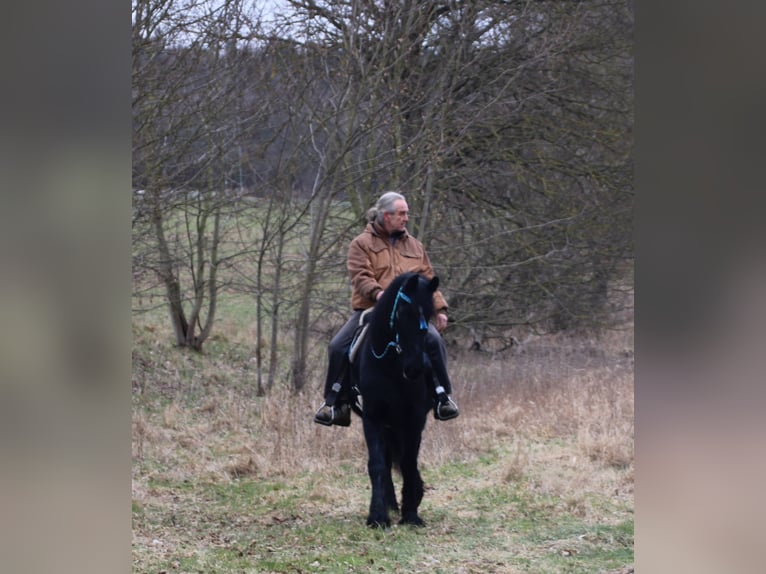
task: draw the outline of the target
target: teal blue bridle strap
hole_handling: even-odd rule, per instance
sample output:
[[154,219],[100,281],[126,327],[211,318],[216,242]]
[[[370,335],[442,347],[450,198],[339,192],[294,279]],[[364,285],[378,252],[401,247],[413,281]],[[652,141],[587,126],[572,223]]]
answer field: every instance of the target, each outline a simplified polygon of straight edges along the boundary
[[[402,300],[410,305],[412,302],[411,298],[403,292],[403,285],[398,291],[390,314],[389,325],[390,329],[393,330],[395,322],[397,308],[400,300]],[[399,333],[395,332],[395,340],[388,342],[384,350],[381,354],[376,353],[371,344],[371,352],[376,359],[382,359],[387,353],[390,348],[395,348],[397,353],[401,353],[401,348],[399,345]],[[428,325],[421,311],[420,320],[420,330],[428,330]]]
[[397,332],[395,341],[390,341],[386,346],[384,350],[381,354],[376,353],[373,347],[371,345],[371,351],[373,355],[376,359],[382,359],[387,353],[389,349],[393,347],[397,350],[397,353],[401,353],[401,348],[398,342],[398,334]]
[[394,326],[396,313],[398,304],[400,299],[405,301],[407,303],[412,303],[411,298],[402,291],[403,287],[400,287],[397,293],[392,309],[390,317],[389,325],[392,330]]

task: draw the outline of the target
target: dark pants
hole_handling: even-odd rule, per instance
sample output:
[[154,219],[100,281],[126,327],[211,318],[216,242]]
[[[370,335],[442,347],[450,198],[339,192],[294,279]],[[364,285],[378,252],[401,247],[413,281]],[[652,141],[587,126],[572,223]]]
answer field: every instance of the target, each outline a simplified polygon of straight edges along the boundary
[[[340,402],[348,401],[349,382],[348,351],[354,337],[362,311],[355,311],[346,323],[331,340],[328,349],[328,369],[324,392],[324,398],[328,398],[332,385],[337,381],[341,383],[342,389],[338,395]],[[443,386],[447,394],[452,394],[452,386],[446,369],[447,357],[446,346],[438,331],[433,325],[429,324],[425,347],[427,354],[432,366],[434,379],[434,387],[439,385]]]

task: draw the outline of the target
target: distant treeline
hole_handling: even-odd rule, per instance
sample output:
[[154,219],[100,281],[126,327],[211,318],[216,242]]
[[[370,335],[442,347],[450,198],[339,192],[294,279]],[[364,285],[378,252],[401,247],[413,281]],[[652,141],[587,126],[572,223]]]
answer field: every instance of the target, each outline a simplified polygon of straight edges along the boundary
[[288,0],[279,14],[263,10],[267,3],[236,0],[201,0],[193,4],[172,0],[133,0],[133,120],[134,274],[138,291],[155,280],[167,298],[178,344],[199,349],[215,325],[216,305],[222,286],[255,295],[263,337],[285,328],[280,315],[287,312],[294,333],[293,368],[296,389],[302,386],[308,339],[332,312],[342,314],[349,303],[344,264],[346,242],[361,230],[363,215],[383,190],[398,189],[406,195],[411,208],[410,231],[425,243],[448,296],[452,324],[502,344],[521,328],[547,331],[608,326],[615,310],[614,288],[632,286],[632,232],[633,18],[631,2],[454,0],[448,1]]

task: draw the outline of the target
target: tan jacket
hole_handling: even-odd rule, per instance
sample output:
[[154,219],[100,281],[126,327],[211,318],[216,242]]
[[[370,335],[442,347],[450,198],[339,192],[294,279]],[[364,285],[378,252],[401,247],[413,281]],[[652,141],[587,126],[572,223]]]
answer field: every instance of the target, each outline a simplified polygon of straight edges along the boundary
[[[406,272],[417,272],[430,279],[434,274],[429,258],[421,242],[406,232],[392,244],[390,235],[376,223],[368,223],[364,231],[350,243],[347,264],[352,286],[352,306],[354,310],[370,308],[375,304],[377,292],[386,288],[395,277]],[[434,312],[446,312],[448,304],[438,289],[434,294]]]

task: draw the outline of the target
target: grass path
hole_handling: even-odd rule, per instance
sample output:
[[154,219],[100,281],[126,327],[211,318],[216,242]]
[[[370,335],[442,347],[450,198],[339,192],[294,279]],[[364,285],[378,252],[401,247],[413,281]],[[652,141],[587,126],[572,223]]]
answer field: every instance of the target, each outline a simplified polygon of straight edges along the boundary
[[[498,450],[471,460],[422,469],[427,488],[421,514],[427,523],[426,528],[394,527],[385,531],[369,529],[364,524],[369,494],[368,478],[358,463],[301,475],[264,480],[250,477],[222,483],[150,482],[141,504],[134,504],[134,572],[221,573],[303,572],[502,573],[572,573],[623,572],[633,560],[633,530],[632,495],[619,492],[626,479],[616,470],[588,468],[588,472],[602,472],[600,483],[611,490],[600,492],[585,490],[576,495],[557,488],[545,476],[546,457],[553,451],[566,458],[566,444],[538,445],[540,457],[531,454],[522,476],[516,476],[513,450]],[[571,485],[571,477],[560,483]]]

